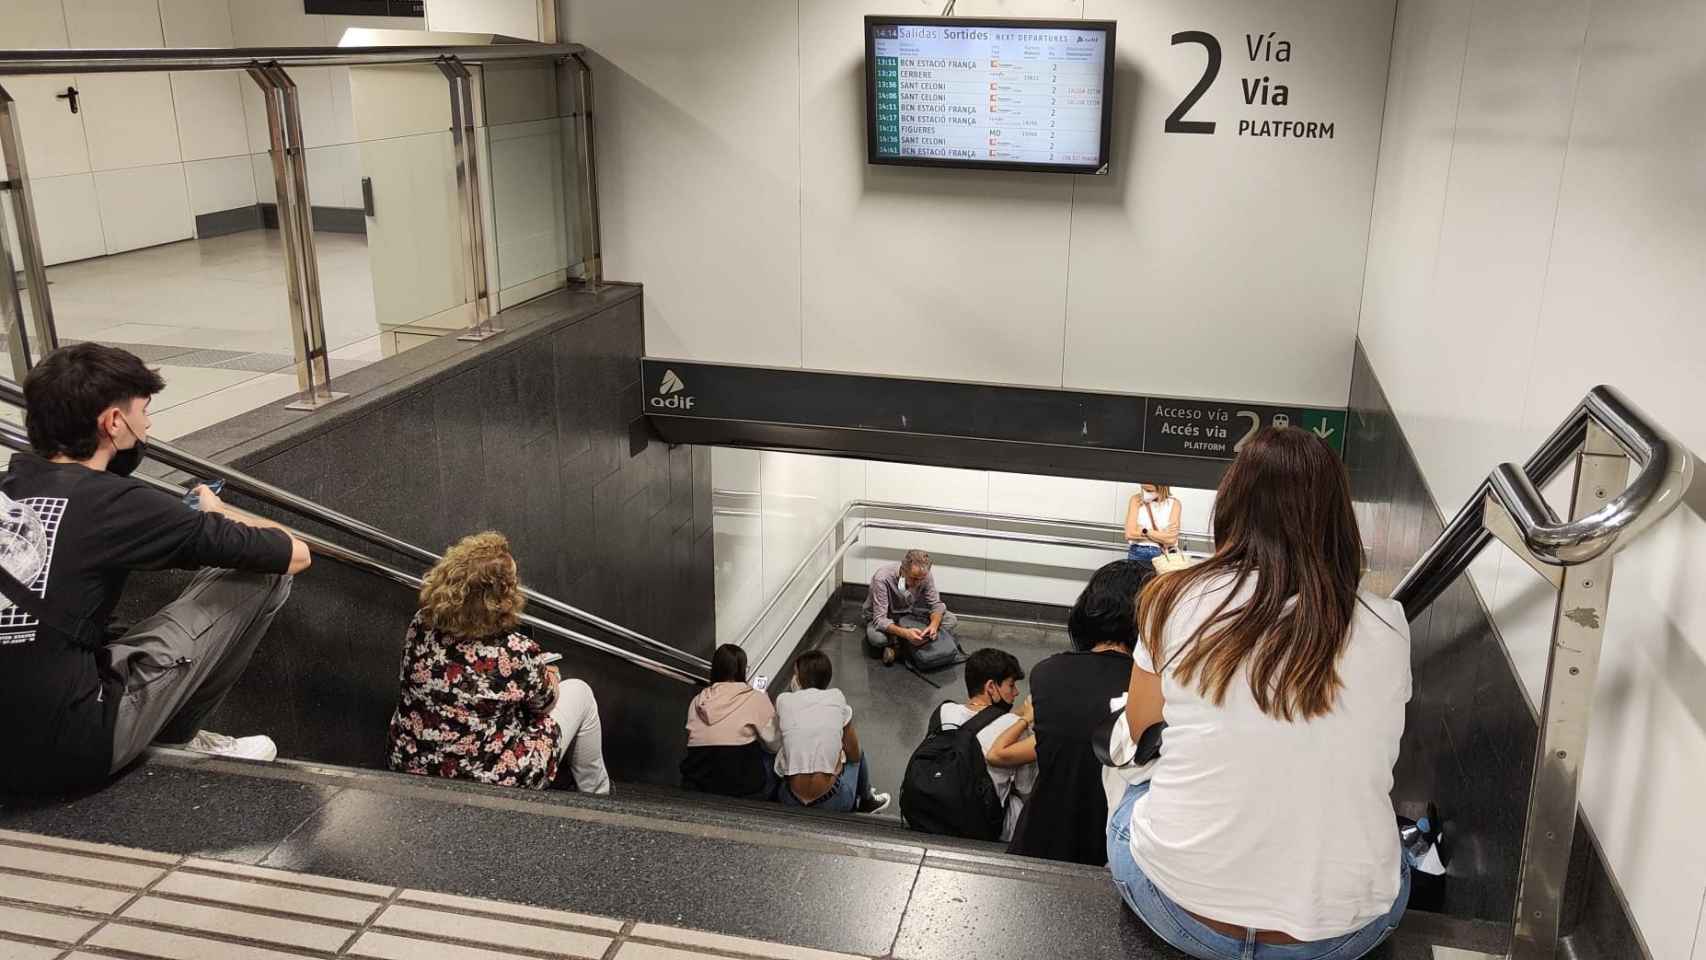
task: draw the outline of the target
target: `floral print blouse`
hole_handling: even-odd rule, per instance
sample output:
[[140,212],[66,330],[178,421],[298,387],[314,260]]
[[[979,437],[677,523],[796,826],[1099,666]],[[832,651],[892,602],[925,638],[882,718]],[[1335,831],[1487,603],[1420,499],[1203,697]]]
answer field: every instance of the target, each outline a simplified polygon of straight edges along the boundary
[[473,639],[444,635],[425,624],[417,612],[406,633],[401,669],[401,696],[389,727],[390,765],[393,770],[431,776],[469,779],[488,784],[544,789],[556,776],[560,730],[548,713],[552,695],[546,666],[538,661],[543,650],[531,639],[518,633]]

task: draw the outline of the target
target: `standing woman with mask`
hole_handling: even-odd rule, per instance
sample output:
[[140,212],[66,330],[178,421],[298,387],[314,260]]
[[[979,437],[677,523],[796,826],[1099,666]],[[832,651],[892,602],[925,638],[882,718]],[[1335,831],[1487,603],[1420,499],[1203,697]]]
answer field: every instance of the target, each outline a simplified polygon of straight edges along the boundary
[[1397,603],[1358,591],[1364,556],[1344,466],[1326,444],[1302,429],[1270,428],[1257,433],[1234,461],[1219,487],[1214,514],[1215,554],[1202,564],[1154,579],[1140,596],[1139,640],[1130,672],[1126,716],[1134,732],[1165,719],[1162,749],[1148,781],[1130,786],[1108,825],[1107,854],[1112,878],[1125,903],[1164,940],[1199,960],[1282,957],[1292,960],[1353,960],[1371,951],[1395,929],[1408,901],[1409,875],[1401,856],[1390,793],[1411,684],[1408,624]]
[[1180,536],[1181,502],[1171,494],[1169,485],[1144,483],[1130,499],[1124,523],[1128,549],[1128,559],[1148,564],[1166,550],[1178,546]]

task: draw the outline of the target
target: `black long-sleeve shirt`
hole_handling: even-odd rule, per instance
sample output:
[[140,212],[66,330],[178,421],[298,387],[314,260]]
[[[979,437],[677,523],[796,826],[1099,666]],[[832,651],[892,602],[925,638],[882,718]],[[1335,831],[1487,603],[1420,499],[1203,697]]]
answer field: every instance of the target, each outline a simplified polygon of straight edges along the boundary
[[[106,626],[131,571],[212,567],[274,573],[287,573],[292,553],[291,539],[281,531],[251,527],[187,506],[182,500],[134,479],[18,452],[0,483],[0,492],[34,510],[46,532],[47,562],[30,587],[62,620]],[[104,645],[75,638],[46,625],[13,604],[0,609],[0,792],[47,792],[101,782],[109,772],[117,704],[124,691]]]

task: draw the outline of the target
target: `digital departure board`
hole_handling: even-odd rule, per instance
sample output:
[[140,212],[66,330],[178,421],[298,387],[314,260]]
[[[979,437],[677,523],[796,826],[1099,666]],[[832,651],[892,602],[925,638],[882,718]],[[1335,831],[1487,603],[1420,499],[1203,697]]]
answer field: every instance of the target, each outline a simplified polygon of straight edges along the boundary
[[1103,174],[1109,162],[1115,27],[1112,21],[1000,19],[866,16],[867,155],[870,163]]

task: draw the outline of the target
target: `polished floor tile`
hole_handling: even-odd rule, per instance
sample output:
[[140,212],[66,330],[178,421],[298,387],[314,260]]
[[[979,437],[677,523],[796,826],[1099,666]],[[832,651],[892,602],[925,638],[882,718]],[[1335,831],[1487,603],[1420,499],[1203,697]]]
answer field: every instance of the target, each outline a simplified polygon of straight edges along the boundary
[[[298,379],[292,374],[231,372],[245,378],[230,386],[209,392],[152,414],[154,435],[164,440],[172,440],[228,419],[237,414],[299,394]],[[208,373],[225,374],[225,370],[209,370]]]
[[[128,348],[151,363],[163,362],[168,390],[154,400],[153,410],[166,414],[161,439],[174,439],[283,397],[294,390],[293,344],[297,335],[287,297],[283,248],[275,231],[250,231],[221,237],[180,242],[49,268],[56,326],[62,341],[92,340]],[[316,234],[324,323],[336,375],[381,359],[365,237],[354,234]],[[288,374],[293,385],[286,389],[282,379],[262,378],[258,374]],[[187,403],[217,394],[218,400],[185,409]]]
[[150,413],[163,413],[185,403],[249,381],[259,375],[246,371],[222,370],[202,367],[182,366],[166,363],[156,367],[165,384],[165,389],[153,397],[149,405]]

